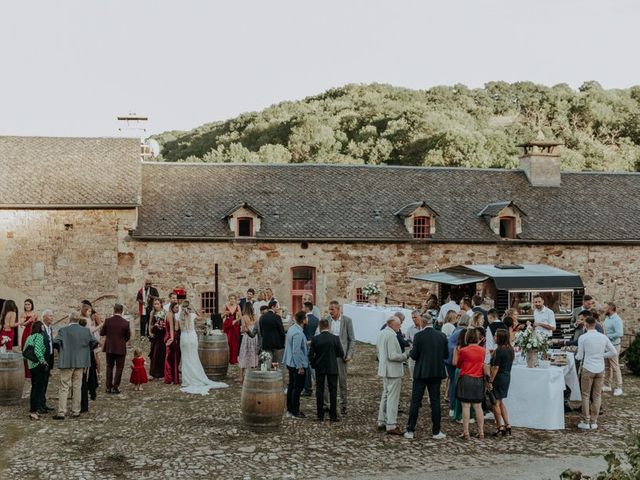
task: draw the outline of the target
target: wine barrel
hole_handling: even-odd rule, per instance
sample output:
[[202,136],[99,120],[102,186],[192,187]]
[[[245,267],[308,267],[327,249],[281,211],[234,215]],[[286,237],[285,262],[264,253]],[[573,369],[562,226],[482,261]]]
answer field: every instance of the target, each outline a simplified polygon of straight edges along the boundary
[[201,363],[208,378],[212,380],[221,380],[227,377],[228,364],[229,360],[229,349],[226,335],[221,332],[210,335],[201,335],[199,338],[198,352]]
[[6,353],[0,353],[0,405],[11,405],[19,403],[22,397],[24,381],[24,367],[22,353],[8,352]]
[[241,405],[243,421],[250,430],[261,432],[277,431],[281,426],[285,405],[285,398],[282,381],[282,373],[278,370],[272,371],[246,370],[241,397]]

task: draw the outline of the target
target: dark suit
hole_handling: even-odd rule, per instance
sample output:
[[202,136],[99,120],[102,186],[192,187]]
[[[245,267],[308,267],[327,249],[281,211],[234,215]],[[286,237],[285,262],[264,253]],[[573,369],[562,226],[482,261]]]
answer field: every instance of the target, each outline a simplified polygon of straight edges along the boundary
[[431,407],[432,427],[432,433],[436,436],[440,431],[441,416],[440,411],[440,387],[442,379],[446,377],[444,361],[448,358],[448,343],[446,335],[429,327],[417,333],[414,337],[413,346],[409,356],[416,362],[414,368],[411,404],[408,422],[407,431],[415,431],[418,416],[425,390],[428,390]]
[[[307,316],[308,321],[307,325],[303,329],[304,333],[308,341],[310,341],[316,333],[316,331],[318,328],[319,318],[312,314],[313,313],[308,313]],[[306,394],[310,395],[312,390],[312,374],[313,376],[312,368],[308,368],[306,371],[306,376],[305,381],[304,390]]]
[[[153,310],[153,303],[156,298],[159,298],[159,294],[158,290],[154,287],[149,287],[147,295],[147,300],[146,305],[142,305],[142,312],[140,316],[140,333],[141,337],[148,336],[148,325],[151,311]],[[143,300],[143,292],[145,289],[144,287],[138,291],[137,298],[138,303]]]
[[309,352],[310,366],[315,369],[316,375],[316,392],[317,414],[318,418],[324,418],[324,394],[325,378],[328,385],[330,404],[330,419],[337,419],[337,401],[338,365],[338,358],[344,358],[344,352],[339,338],[328,331],[324,331],[312,338]]
[[[128,321],[118,314],[106,319],[99,334],[105,338],[103,350],[106,354],[107,367],[106,370],[106,385],[107,391],[119,388],[125,361],[127,348],[127,343],[130,338],[130,326]],[[113,371],[114,365],[116,369],[114,378]]]
[[284,348],[286,334],[285,333],[281,317],[270,310],[261,316],[259,323],[259,330],[261,338],[261,350],[271,352],[274,361],[281,362]]

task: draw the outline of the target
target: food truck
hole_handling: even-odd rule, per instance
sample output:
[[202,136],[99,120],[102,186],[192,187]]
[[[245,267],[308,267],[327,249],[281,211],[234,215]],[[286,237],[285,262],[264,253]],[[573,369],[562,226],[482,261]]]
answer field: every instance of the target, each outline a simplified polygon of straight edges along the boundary
[[546,306],[556,314],[556,330],[553,336],[557,339],[570,339],[573,332],[571,324],[572,311],[582,305],[585,292],[583,282],[578,274],[542,264],[473,264],[448,267],[437,272],[413,276],[414,279],[431,282],[438,284],[438,297],[443,304],[449,296],[459,299],[465,296],[481,295],[485,299],[485,303],[497,309],[500,315],[510,308],[517,309],[519,322],[533,321],[532,297],[537,293],[543,297]]

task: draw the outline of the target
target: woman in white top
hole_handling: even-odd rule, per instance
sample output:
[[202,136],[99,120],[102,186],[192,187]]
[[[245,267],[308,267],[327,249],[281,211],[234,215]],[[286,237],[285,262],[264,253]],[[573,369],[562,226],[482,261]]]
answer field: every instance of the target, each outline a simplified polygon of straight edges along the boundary
[[266,293],[264,290],[260,290],[257,295],[257,300],[253,302],[254,316],[255,314],[256,319],[259,319],[261,314],[260,313],[260,307],[264,306],[268,306],[268,304],[266,300]]

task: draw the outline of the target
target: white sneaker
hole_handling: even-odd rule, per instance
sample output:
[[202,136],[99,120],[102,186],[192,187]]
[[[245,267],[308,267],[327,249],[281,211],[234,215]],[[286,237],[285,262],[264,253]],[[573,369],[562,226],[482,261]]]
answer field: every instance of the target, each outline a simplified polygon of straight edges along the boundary
[[591,423],[590,425],[590,429],[595,430],[597,430],[598,426],[596,423]]
[[620,388],[615,388],[613,392],[613,396],[621,396],[623,393],[622,389]]
[[476,423],[476,420],[473,418],[472,417],[469,421],[470,424],[472,424]]
[[603,386],[602,391],[605,392],[610,392],[612,391],[611,387],[607,386]]
[[294,418],[294,416],[295,415],[291,414],[288,410],[285,415],[286,418]]
[[449,417],[452,418],[454,417],[454,410],[449,410]]
[[589,423],[583,422],[581,422],[576,426],[580,429],[587,430],[591,429],[591,425]]
[[489,412],[488,412],[484,415],[484,419],[487,420],[495,420],[493,413]]
[[414,439],[414,432],[410,431],[407,431],[403,434],[404,438],[411,440]]
[[437,434],[432,436],[432,438],[436,440],[440,440],[446,438],[446,435],[444,433],[440,432]]

